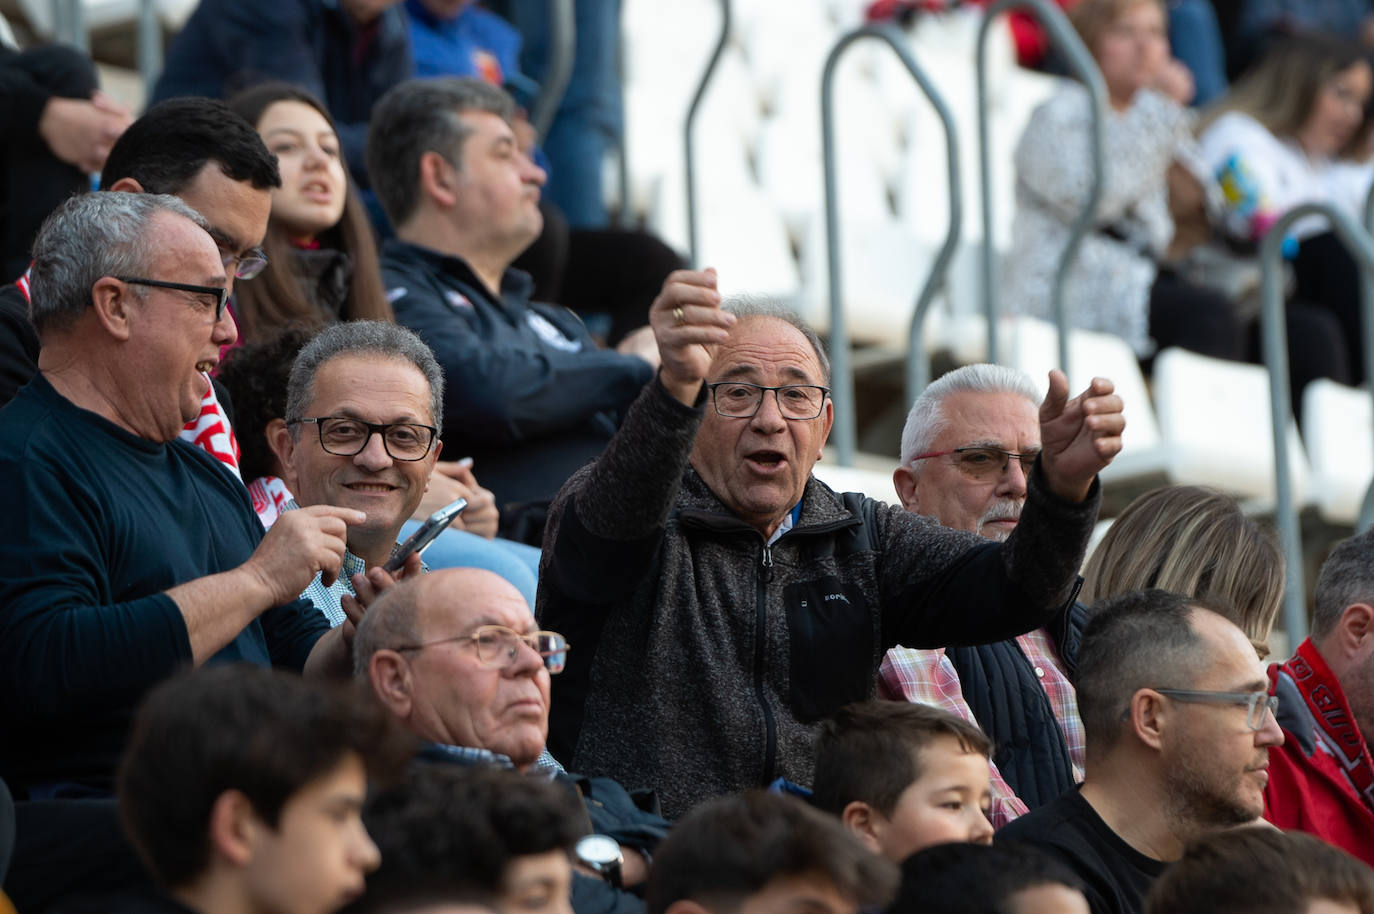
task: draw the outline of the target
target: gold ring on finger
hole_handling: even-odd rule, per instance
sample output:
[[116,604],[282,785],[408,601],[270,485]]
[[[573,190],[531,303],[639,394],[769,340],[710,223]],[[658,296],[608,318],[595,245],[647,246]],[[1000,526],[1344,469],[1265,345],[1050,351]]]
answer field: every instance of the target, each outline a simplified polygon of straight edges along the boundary
[[681,325],[685,323],[683,308],[679,307],[675,307],[672,312],[676,324]]

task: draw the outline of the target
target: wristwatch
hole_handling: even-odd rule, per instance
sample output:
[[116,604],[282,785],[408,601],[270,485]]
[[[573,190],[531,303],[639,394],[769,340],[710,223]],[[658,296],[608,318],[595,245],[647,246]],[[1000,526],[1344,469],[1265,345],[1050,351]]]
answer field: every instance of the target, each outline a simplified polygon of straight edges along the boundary
[[581,838],[575,846],[575,855],[579,861],[600,875],[613,887],[619,890],[622,886],[622,876],[623,854],[619,843],[608,836],[600,834],[593,834]]

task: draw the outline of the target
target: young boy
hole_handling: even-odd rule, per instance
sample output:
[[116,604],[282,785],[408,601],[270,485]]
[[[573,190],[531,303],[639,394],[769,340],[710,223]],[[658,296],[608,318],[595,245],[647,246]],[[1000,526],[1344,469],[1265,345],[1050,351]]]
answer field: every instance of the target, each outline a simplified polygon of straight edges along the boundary
[[875,852],[899,863],[921,848],[944,842],[991,843],[993,831],[987,812],[991,801],[988,738],[974,725],[944,710],[910,702],[872,701],[845,706],[821,726],[813,784],[813,805],[840,818],[845,826]]
[[402,770],[413,745],[369,694],[246,664],[204,668],[169,680],[151,693],[139,711],[118,778],[118,798],[123,824],[163,891],[153,902],[139,907],[112,905],[106,910],[172,911],[199,914],[264,914],[289,910],[298,914],[330,914],[363,891],[365,873],[377,867],[380,855],[362,825],[361,813],[369,778],[388,778]]
[[655,855],[645,900],[645,914],[776,914],[781,911],[809,914],[855,914],[884,907],[895,894],[899,875],[894,864],[870,853],[839,824],[793,797],[755,791],[718,798],[695,807],[677,823]]
[[1064,864],[1036,848],[1012,842],[993,845],[950,843],[932,846],[915,853],[902,864],[902,883],[897,897],[884,914],[1089,914],[1090,909],[1082,890],[1082,881]]

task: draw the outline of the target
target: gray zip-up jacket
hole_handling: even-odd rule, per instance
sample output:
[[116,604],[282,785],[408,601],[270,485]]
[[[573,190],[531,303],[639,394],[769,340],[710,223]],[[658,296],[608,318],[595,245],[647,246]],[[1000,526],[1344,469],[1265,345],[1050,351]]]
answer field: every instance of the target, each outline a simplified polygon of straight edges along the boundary
[[995,544],[859,495],[839,496],[814,477],[808,480],[796,526],[771,545],[730,511],[687,464],[705,400],[688,409],[655,381],[648,384],[602,457],[570,478],[552,507],[545,539],[537,611],[541,626],[566,634],[571,645],[566,670],[554,680],[549,748],[572,769],[657,789],[666,815],[675,818],[703,799],[769,783],[778,776],[806,785],[812,778],[815,723],[846,703],[872,697],[881,656],[892,646],[932,647],[1000,641],[1042,626],[1076,595],[1078,569],[1096,516],[1099,485],[1082,504],[1066,504],[1050,493],[1037,466],[1018,529],[1005,544]]

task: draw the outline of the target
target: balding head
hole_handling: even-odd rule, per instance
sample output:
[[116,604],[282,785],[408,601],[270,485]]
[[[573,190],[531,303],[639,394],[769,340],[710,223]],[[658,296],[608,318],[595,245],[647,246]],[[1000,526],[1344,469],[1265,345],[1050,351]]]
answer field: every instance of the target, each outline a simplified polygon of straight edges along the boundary
[[502,635],[501,627],[524,636],[537,628],[527,604],[518,589],[496,574],[481,569],[463,568],[442,570],[393,586],[374,602],[359,626],[355,644],[355,669],[367,677],[379,698],[406,726],[425,739],[444,744],[484,749],[506,756],[519,768],[525,768],[542,753],[547,735],[550,675],[542,657],[525,642]]

